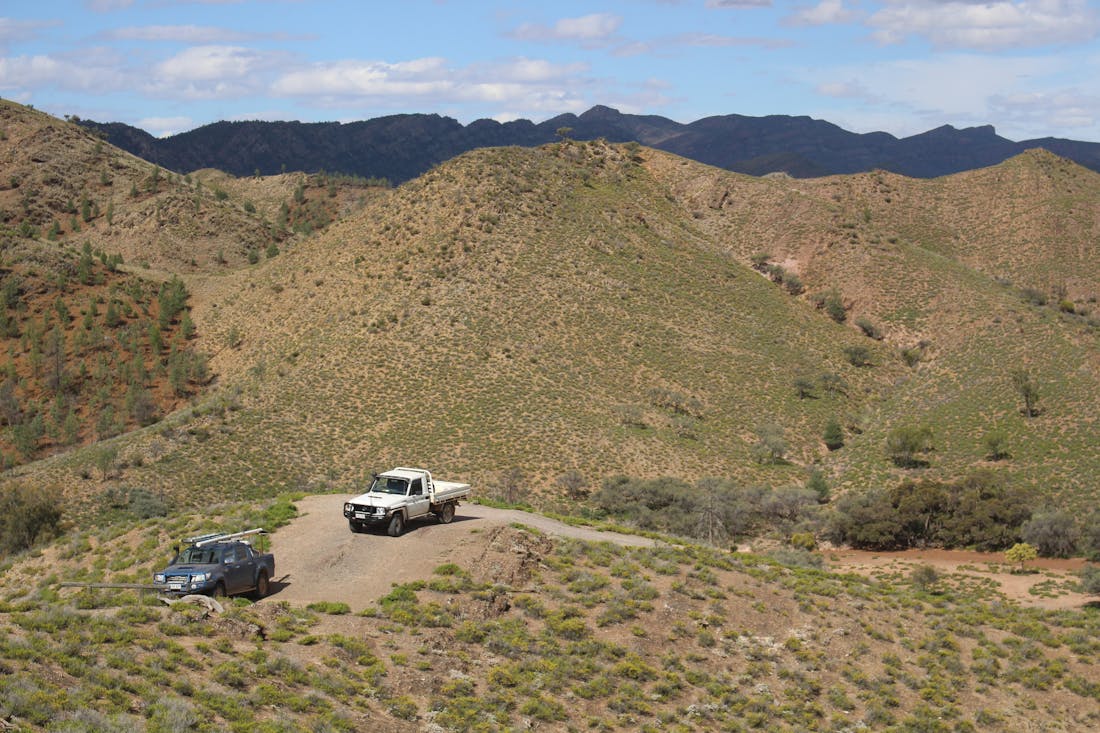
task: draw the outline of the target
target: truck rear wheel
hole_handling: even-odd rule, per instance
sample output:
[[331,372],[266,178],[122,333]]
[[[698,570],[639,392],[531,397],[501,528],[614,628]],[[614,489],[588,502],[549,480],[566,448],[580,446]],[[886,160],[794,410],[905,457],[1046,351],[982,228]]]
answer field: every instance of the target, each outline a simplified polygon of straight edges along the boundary
[[392,537],[398,537],[403,533],[404,527],[404,521],[403,516],[400,512],[396,512],[391,518],[387,530],[388,535]]
[[269,579],[266,571],[261,570],[257,578],[256,587],[253,596],[256,599],[261,599],[268,595],[269,589]]
[[455,506],[453,502],[447,502],[441,509],[438,516],[440,522],[445,524],[449,523],[453,520],[455,513]]

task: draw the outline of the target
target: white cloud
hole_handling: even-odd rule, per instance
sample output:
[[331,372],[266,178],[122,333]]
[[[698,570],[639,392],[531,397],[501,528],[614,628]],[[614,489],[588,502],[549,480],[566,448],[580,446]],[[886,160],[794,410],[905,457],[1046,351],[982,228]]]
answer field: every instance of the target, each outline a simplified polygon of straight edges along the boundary
[[190,129],[194,126],[194,122],[190,117],[182,116],[176,117],[151,117],[138,120],[137,125],[140,128],[158,137],[164,137],[175,134]]
[[942,48],[992,50],[1078,43],[1095,39],[1100,31],[1100,14],[1085,0],[990,0],[986,3],[967,0],[885,0],[885,7],[871,15],[867,23],[874,29],[873,38],[884,44],[900,43],[911,36],[921,37]]
[[820,95],[836,98],[861,99],[867,100],[876,99],[875,95],[871,94],[862,84],[857,81],[827,81],[818,84],[816,90]]
[[1088,129],[1100,126],[1100,88],[1091,94],[1076,89],[1012,93],[991,96],[990,109],[998,117],[1024,132],[1023,138],[1048,137],[1050,129]]
[[448,77],[444,60],[439,58],[425,58],[406,62],[392,63],[349,60],[330,63],[319,63],[305,69],[288,73],[276,79],[272,86],[276,93],[294,96],[321,97],[338,95],[357,96],[422,96],[432,94],[444,94],[454,86]]
[[143,86],[144,91],[157,96],[187,99],[227,98],[256,93],[265,86],[270,74],[286,56],[280,53],[266,53],[239,46],[207,45],[188,48],[152,67]]
[[114,29],[103,34],[103,38],[115,40],[162,41],[203,44],[223,43],[243,40],[246,36],[238,32],[222,28],[191,25],[181,25],[175,26],[162,25],[158,26],[134,26]]
[[709,8],[741,8],[772,7],[772,0],[707,0],[706,6]]
[[505,109],[525,111],[500,113],[503,118],[569,111],[582,111],[587,108],[583,91],[592,84],[585,76],[589,67],[585,64],[556,64],[540,59],[520,58],[456,68],[443,59],[434,57],[395,63],[352,60],[319,64],[281,75],[272,85],[272,92],[288,97],[308,99],[309,104],[332,107],[354,105],[383,106],[393,108],[423,107],[427,102],[436,107],[486,102]]
[[155,66],[153,72],[156,77],[167,80],[196,81],[205,81],[241,78],[252,74],[265,63],[264,55],[254,50],[237,46],[207,45],[188,48]]
[[[901,133],[911,134],[949,122],[958,126],[983,125],[996,120],[1006,136],[1020,136],[1030,124],[1018,100],[1016,113],[1005,116],[1012,105],[1009,100],[1029,99],[1037,89],[1048,102],[1059,97],[1053,90],[1058,88],[1062,73],[1076,62],[1068,59],[1042,56],[996,57],[973,54],[944,54],[933,58],[900,60],[872,65],[810,68],[799,71],[799,76],[813,85],[818,93],[832,97],[867,102],[867,116],[894,116],[909,120],[905,129],[893,128]],[[1042,125],[1037,117],[1033,120],[1035,129],[1055,130],[1050,113]],[[1070,96],[1083,100],[1080,94],[1065,96],[1066,118],[1073,117]],[[1042,113],[1040,103],[1032,105],[1037,115]],[[840,123],[844,116],[838,115],[832,121]],[[867,129],[864,124],[852,129]]]
[[28,55],[0,58],[0,90],[31,90],[50,87],[63,90],[99,93],[127,88],[132,81],[122,68],[118,57],[113,52],[100,49],[85,49],[81,54],[68,56]]
[[125,9],[129,7],[133,4],[133,0],[85,0],[85,6],[95,12],[107,12]]
[[769,49],[785,48],[794,45],[792,40],[778,38],[724,35],[702,32],[691,32],[659,37],[648,41],[631,42],[618,47],[613,51],[616,56],[626,57],[666,52],[682,48],[709,48],[754,47]]
[[842,0],[822,0],[817,5],[810,7],[803,7],[798,9],[787,18],[787,24],[802,26],[820,26],[830,24],[848,23],[855,18],[856,14],[845,7]]
[[15,42],[29,41],[38,35],[37,30],[59,24],[55,22],[37,21],[22,21],[4,17],[0,17],[0,47]]
[[518,40],[546,42],[569,42],[589,46],[605,45],[612,42],[622,22],[622,17],[606,13],[598,13],[575,18],[561,19],[551,26],[530,23],[521,25],[508,35]]

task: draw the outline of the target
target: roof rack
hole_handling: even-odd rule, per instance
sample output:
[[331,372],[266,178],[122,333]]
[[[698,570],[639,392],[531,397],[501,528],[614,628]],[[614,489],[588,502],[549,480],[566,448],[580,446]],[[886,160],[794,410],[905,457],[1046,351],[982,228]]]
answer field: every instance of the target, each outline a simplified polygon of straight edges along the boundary
[[199,547],[217,542],[237,539],[248,536],[258,534],[267,534],[266,530],[262,528],[256,528],[248,530],[234,533],[214,533],[202,535],[184,539],[184,542]]

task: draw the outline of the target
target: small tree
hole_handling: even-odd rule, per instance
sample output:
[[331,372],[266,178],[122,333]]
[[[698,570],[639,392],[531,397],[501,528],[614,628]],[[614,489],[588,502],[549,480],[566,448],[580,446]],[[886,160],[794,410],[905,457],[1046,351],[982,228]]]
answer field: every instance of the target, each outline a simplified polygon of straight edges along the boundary
[[1080,538],[1080,549],[1090,560],[1100,560],[1100,510],[1095,510],[1085,519]]
[[46,489],[19,484],[12,484],[0,490],[0,557],[28,549],[40,541],[60,534],[63,504],[59,492],[52,488]]
[[563,126],[556,129],[555,133],[561,140],[565,141],[570,140],[573,132],[573,128],[568,126]]
[[800,400],[810,397],[814,397],[814,391],[815,385],[813,380],[808,377],[802,376],[794,379],[794,386]]
[[1038,555],[1038,551],[1034,546],[1027,543],[1016,543],[1012,547],[1005,551],[1005,560],[1011,563],[1020,563],[1019,571],[1024,572],[1026,563],[1035,559]]
[[871,321],[865,317],[860,317],[855,321],[855,325],[868,337],[877,340],[881,340],[883,336],[881,329]]
[[577,500],[584,499],[590,492],[586,480],[581,472],[575,469],[570,469],[557,477],[556,483],[565,490],[567,496],[572,499]]
[[835,418],[831,418],[825,427],[822,437],[827,448],[832,452],[844,446],[844,433],[840,424]]
[[845,395],[848,389],[848,384],[842,377],[830,372],[821,374],[818,381],[821,387],[824,391],[834,394]]
[[823,471],[817,468],[813,468],[810,472],[804,487],[816,496],[818,504],[824,504],[828,502],[830,497],[830,488]]
[[932,566],[922,564],[913,569],[910,574],[910,580],[916,588],[923,591],[934,592],[941,578],[940,573]]
[[783,435],[782,427],[774,423],[767,423],[757,427],[756,434],[758,439],[752,449],[753,457],[760,463],[770,463],[775,464],[782,463],[788,447]]
[[919,459],[918,455],[926,453],[932,450],[932,429],[927,426],[912,426],[904,425],[893,428],[887,436],[886,443],[887,452],[892,461],[898,466],[904,468],[912,468],[927,465],[926,461]]
[[514,467],[501,472],[498,479],[496,489],[497,487],[498,498],[507,503],[514,504],[518,502],[521,490],[525,482],[525,476],[521,468]]
[[1100,565],[1091,564],[1087,564],[1080,573],[1082,587],[1085,593],[1091,595],[1100,595]]
[[987,451],[987,458],[991,461],[999,461],[1011,457],[1007,449],[1007,435],[1003,430],[997,429],[986,433],[983,439],[983,443]]
[[871,365],[871,352],[866,346],[858,345],[851,345],[843,348],[843,353],[850,364],[857,367],[861,367]]
[[1012,382],[1015,389],[1020,396],[1024,403],[1023,413],[1028,419],[1038,414],[1037,404],[1040,397],[1038,384],[1032,374],[1028,370],[1020,369],[1012,372]]
[[1074,517],[1063,510],[1036,514],[1021,527],[1023,539],[1028,543],[1035,546],[1039,554],[1045,557],[1070,557],[1077,550],[1077,532]]
[[822,302],[823,307],[829,317],[839,323],[843,323],[847,317],[847,312],[841,296],[839,292],[833,289],[826,294]]
[[118,456],[118,448],[111,446],[98,449],[94,455],[94,462],[102,477],[105,480],[110,477],[115,467],[115,463]]

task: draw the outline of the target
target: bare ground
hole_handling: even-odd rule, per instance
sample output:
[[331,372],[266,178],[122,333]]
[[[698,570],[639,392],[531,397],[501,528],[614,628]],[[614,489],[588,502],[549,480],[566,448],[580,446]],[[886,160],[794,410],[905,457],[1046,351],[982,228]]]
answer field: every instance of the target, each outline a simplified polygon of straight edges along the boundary
[[[350,531],[342,514],[343,503],[351,496],[337,495],[313,495],[296,502],[300,516],[273,536],[272,548],[277,557],[276,578],[270,599],[301,604],[322,601],[345,602],[355,611],[362,610],[390,591],[392,585],[430,577],[435,568],[451,561],[467,569],[479,563],[492,562],[494,530],[516,522],[550,535],[636,546],[649,546],[655,543],[647,538],[572,526],[534,514],[473,504],[461,504],[452,523],[445,525],[433,519],[413,521],[401,537],[391,538],[381,529],[371,533],[355,534]],[[495,568],[486,568],[483,575],[493,575]]]
[[920,565],[928,565],[943,573],[961,573],[994,581],[1006,597],[1023,605],[1048,609],[1079,608],[1093,599],[1069,588],[1076,582],[1076,573],[1085,565],[1081,558],[1067,559],[1041,558],[1027,562],[1023,572],[1005,561],[1004,554],[958,550],[929,549],[888,552],[874,552],[846,549],[824,553],[827,565],[835,571],[852,572],[870,576],[881,573],[908,573]]

